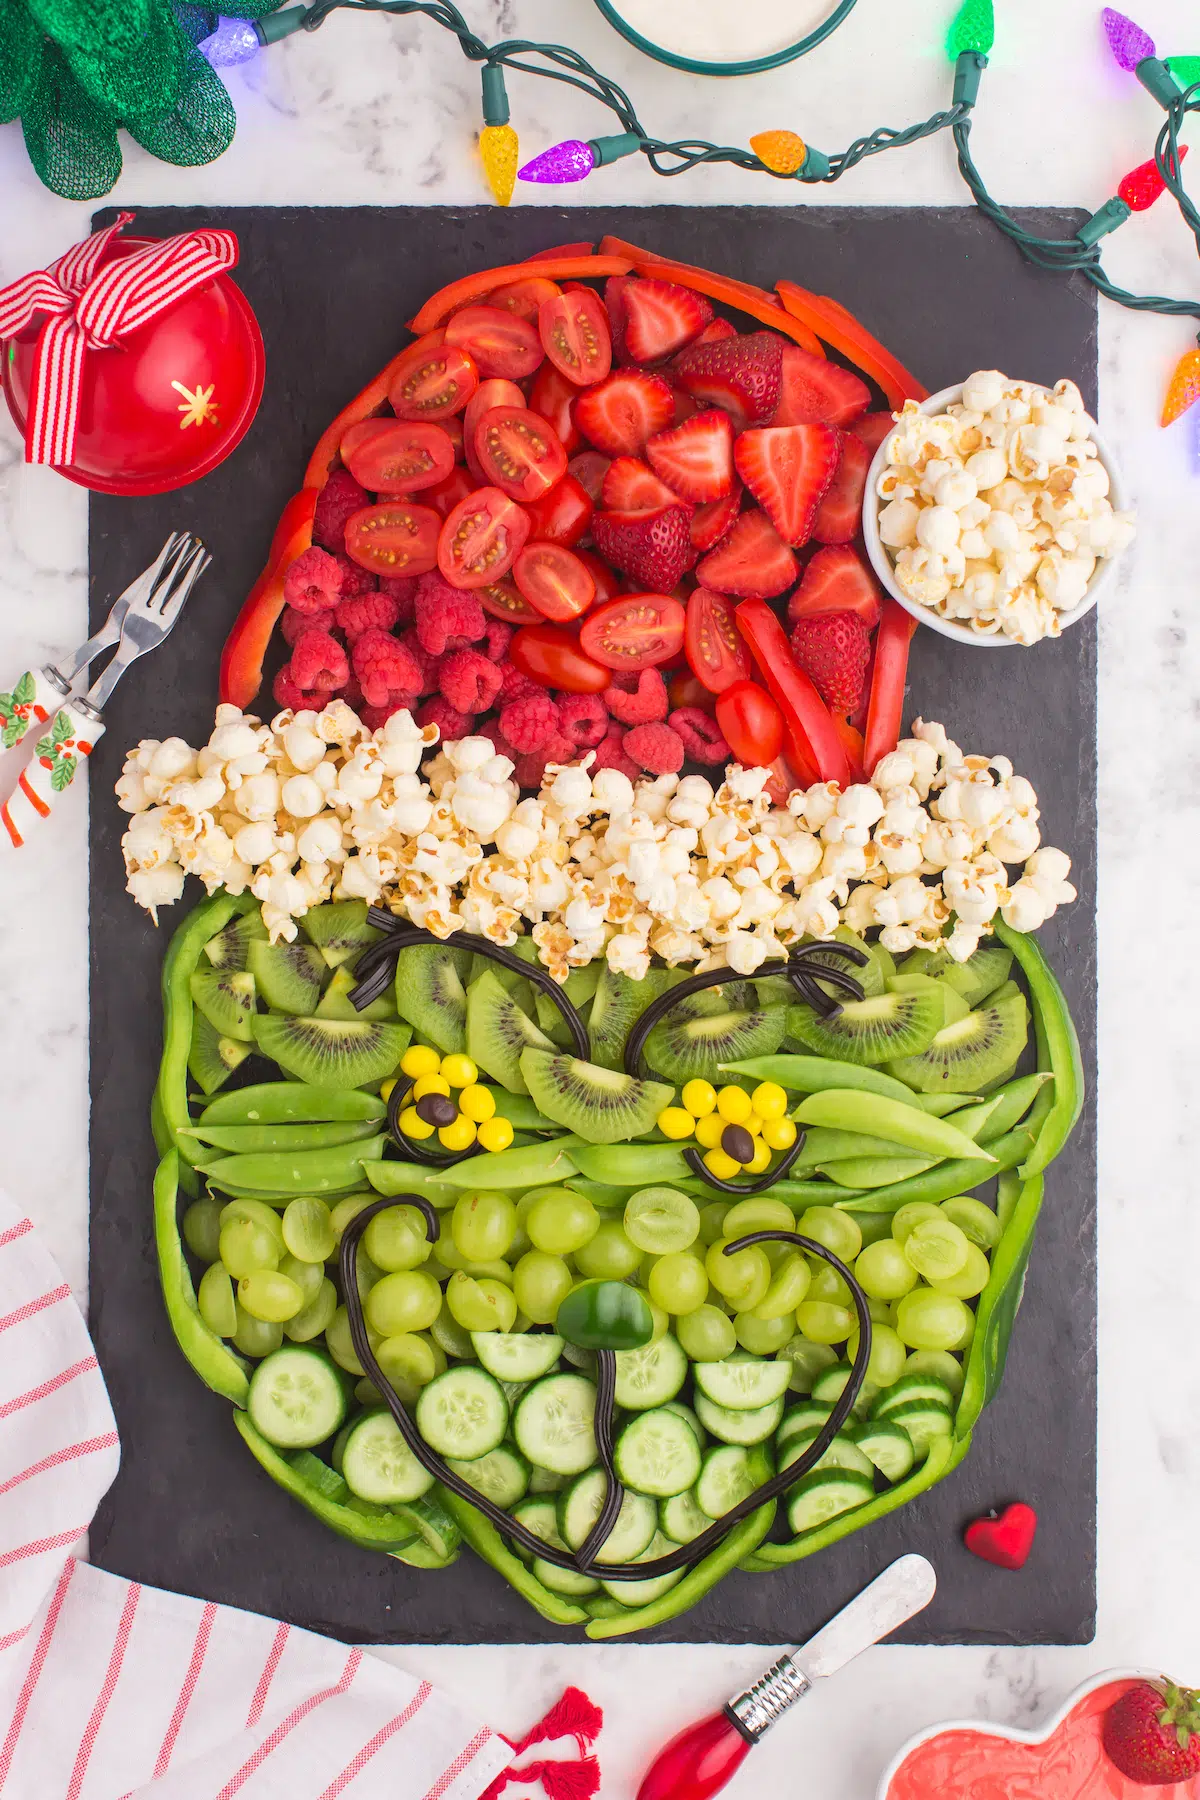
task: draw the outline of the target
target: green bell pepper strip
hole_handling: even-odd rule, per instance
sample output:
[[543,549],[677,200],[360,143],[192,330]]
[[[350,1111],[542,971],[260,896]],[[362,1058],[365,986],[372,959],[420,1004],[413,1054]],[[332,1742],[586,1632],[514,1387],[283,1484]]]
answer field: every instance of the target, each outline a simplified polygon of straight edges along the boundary
[[974,1138],[966,1130],[947,1119],[938,1118],[912,1106],[878,1094],[852,1089],[830,1089],[809,1096],[793,1116],[797,1123],[867,1135],[928,1158],[970,1157]]
[[566,1341],[580,1348],[625,1351],[636,1349],[648,1344],[654,1335],[654,1318],[648,1301],[641,1292],[624,1281],[597,1279],[578,1283],[559,1305],[554,1328]]
[[153,1189],[154,1228],[160,1280],[169,1321],[183,1355],[207,1387],[243,1407],[246,1402],[249,1384],[244,1364],[208,1326],[199,1312],[178,1224],[179,1155],[169,1148],[157,1167]]
[[320,1195],[363,1185],[363,1165],[381,1160],[385,1145],[390,1141],[385,1133],[362,1141],[318,1150],[221,1155],[219,1162],[207,1156],[193,1156],[194,1165],[209,1176],[211,1184],[233,1192],[246,1188],[280,1195]]
[[253,1085],[219,1094],[206,1105],[199,1118],[200,1126],[228,1126],[232,1127],[361,1122],[381,1122],[386,1116],[386,1104],[376,1095],[357,1089],[323,1089],[292,1081],[280,1080]]
[[776,1083],[784,1087],[807,1093],[818,1093],[832,1088],[857,1090],[876,1094],[918,1108],[920,1098],[901,1081],[877,1069],[810,1055],[784,1053],[753,1058],[719,1065],[724,1072]]
[[205,944],[230,920],[259,904],[251,894],[235,897],[221,891],[196,905],[173,934],[162,967],[161,986],[163,1009],[163,1049],[152,1107],[152,1125],[161,1155],[169,1140],[184,1162],[194,1166],[199,1159],[198,1147],[176,1135],[179,1128],[192,1125],[188,1103],[188,1058],[191,1044],[193,1006],[188,979],[197,967]]
[[1024,1182],[1001,1239],[991,1258],[991,1275],[978,1303],[974,1336],[967,1359],[964,1385],[955,1414],[955,1434],[968,1435],[981,1413],[999,1389],[1016,1314],[1020,1304],[1044,1191],[1043,1177],[1037,1175]]
[[1021,1174],[1027,1179],[1043,1171],[1061,1151],[1081,1112],[1085,1090],[1085,1080],[1077,1034],[1061,987],[1034,938],[1011,929],[998,919],[995,926],[997,936],[1012,950],[1023,971],[1033,1001],[1039,1041],[1055,1079],[1053,1102],[1029,1159],[1022,1165]]
[[499,1533],[481,1513],[458,1496],[439,1486],[436,1491],[441,1504],[454,1520],[462,1536],[480,1558],[494,1567],[535,1610],[552,1622],[563,1625],[583,1623],[589,1617],[583,1609],[545,1587],[507,1545]]
[[1006,1229],[1021,1195],[1023,1185],[1020,1177],[1016,1170],[1007,1170],[998,1179],[996,1212],[1002,1236]]
[[1020,1126],[989,1144],[989,1152],[996,1160],[990,1163],[977,1159],[954,1159],[938,1163],[926,1172],[870,1191],[856,1198],[842,1197],[833,1202],[842,1210],[887,1212],[892,1213],[912,1201],[937,1202],[967,1192],[1021,1162],[1033,1147],[1034,1137],[1028,1126]]
[[769,1501],[733,1528],[719,1546],[691,1568],[677,1584],[658,1599],[633,1609],[623,1609],[620,1616],[592,1618],[586,1628],[587,1637],[594,1640],[604,1640],[651,1628],[680,1615],[691,1608],[722,1579],[759,1547],[773,1523],[776,1509],[775,1501]]
[[[176,1149],[175,1136],[164,1117],[157,1085],[151,1099],[150,1119],[152,1133],[157,1153],[160,1159],[168,1152]],[[198,1197],[201,1191],[200,1181],[190,1164],[179,1160],[179,1186],[191,1198]]]

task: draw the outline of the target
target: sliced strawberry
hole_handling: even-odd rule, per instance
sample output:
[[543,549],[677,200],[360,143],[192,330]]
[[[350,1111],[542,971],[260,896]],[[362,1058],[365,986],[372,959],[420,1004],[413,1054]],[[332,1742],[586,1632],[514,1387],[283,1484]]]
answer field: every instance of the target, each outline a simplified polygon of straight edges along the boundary
[[816,424],[745,430],[738,438],[734,452],[737,472],[786,542],[797,546],[809,541],[816,510],[836,471],[839,454],[838,433],[830,426]]
[[675,353],[695,339],[712,317],[712,307],[704,297],[689,289],[670,282],[645,278],[627,279],[621,293],[625,316],[624,347],[634,362],[645,365],[658,362]]
[[732,424],[728,414],[717,408],[698,413],[673,429],[658,434],[647,441],[646,456],[655,472],[682,498],[697,503],[709,502],[731,495],[735,485]]
[[690,514],[686,507],[676,504],[665,508],[627,512],[597,512],[592,519],[592,535],[597,551],[609,562],[646,590],[669,595],[696,558],[688,528]]
[[871,649],[869,633],[864,621],[853,611],[803,616],[791,634],[791,649],[796,662],[808,676],[833,714],[842,717],[854,712],[861,701]]
[[841,546],[831,546],[818,550],[809,560],[799,585],[788,600],[788,621],[794,625],[804,617],[837,612],[853,611],[870,631],[879,623],[881,592],[873,574],[853,549]]
[[594,447],[612,456],[639,454],[648,438],[667,427],[674,415],[674,400],[672,390],[661,376],[630,368],[613,373],[599,384],[582,390],[573,408],[574,423]]
[[817,508],[812,527],[812,538],[826,545],[849,543],[860,529],[865,488],[872,457],[865,444],[852,433],[837,433],[840,441],[840,460],[833,478]]
[[632,278],[628,276],[612,276],[605,282],[603,299],[609,318],[614,364],[623,365],[629,361],[625,340],[626,314],[623,295]]
[[585,450],[572,457],[568,465],[568,473],[576,479],[597,506],[602,504],[602,491],[604,478],[611,464],[609,458],[594,450]]
[[699,403],[689,395],[678,389],[673,389],[674,401],[674,412],[672,422],[672,426],[678,426],[697,414],[701,409]]
[[696,340],[696,344],[701,344],[720,341],[738,335],[737,329],[729,320],[719,317],[710,320]]
[[880,446],[894,428],[895,418],[891,412],[869,412],[855,420],[850,429],[866,446],[873,457]]
[[773,423],[780,426],[819,423],[846,426],[864,414],[871,401],[870,389],[859,377],[841,366],[795,345],[786,345],[782,355],[782,388],[780,402]]
[[644,463],[633,457],[620,457],[610,464],[604,478],[601,491],[601,505],[610,512],[632,512],[658,509],[678,505],[680,497]]
[[735,482],[733,492],[723,498],[700,506],[693,515],[690,525],[690,533],[693,545],[699,551],[703,552],[713,548],[730,530],[739,513],[743,494],[740,484]]
[[794,583],[798,568],[796,559],[764,512],[752,510],[739,517],[726,537],[701,560],[696,571],[698,580],[707,588],[740,598],[766,599],[782,593]]
[[730,413],[736,429],[767,422],[777,411],[781,389],[783,339],[768,331],[690,345],[671,364],[674,383],[706,406],[717,406]]

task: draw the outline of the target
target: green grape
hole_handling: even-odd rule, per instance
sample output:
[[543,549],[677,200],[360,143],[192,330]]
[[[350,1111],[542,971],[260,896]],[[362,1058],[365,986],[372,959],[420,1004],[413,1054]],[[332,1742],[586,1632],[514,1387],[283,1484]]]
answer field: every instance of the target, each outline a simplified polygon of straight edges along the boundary
[[382,1392],[365,1376],[354,1385],[354,1396],[357,1402],[364,1408],[375,1407],[384,1403]]
[[556,1317],[559,1305],[575,1283],[571,1271],[563,1258],[537,1249],[525,1253],[513,1270],[513,1293],[518,1307],[536,1324],[551,1324]]
[[733,1204],[725,1217],[723,1236],[734,1239],[760,1231],[773,1230],[795,1231],[796,1227],[795,1214],[784,1201],[763,1196],[749,1198]]
[[705,1259],[705,1268],[712,1286],[722,1295],[735,1302],[739,1309],[749,1309],[759,1304],[769,1290],[772,1274],[771,1264],[761,1246],[753,1246],[729,1255],[725,1254],[728,1239],[721,1239],[708,1248]]
[[254,1318],[268,1322],[281,1324],[294,1317],[303,1310],[304,1296],[299,1286],[287,1276],[276,1271],[259,1270],[241,1278],[238,1284],[238,1301],[242,1308]]
[[965,1352],[970,1346],[974,1337],[977,1321],[976,1315],[968,1306],[962,1331],[957,1339],[950,1347],[951,1351]]
[[595,1236],[575,1253],[575,1263],[580,1274],[587,1278],[615,1280],[623,1280],[638,1268],[641,1258],[637,1247],[626,1234],[622,1222],[616,1218],[606,1218],[601,1221]]
[[730,1209],[730,1203],[721,1201],[706,1203],[700,1210],[700,1242],[706,1246],[710,1245],[725,1236],[723,1222]]
[[232,1337],[233,1344],[242,1354],[252,1358],[262,1358],[279,1348],[282,1342],[282,1324],[258,1320],[239,1304],[236,1308],[237,1327]]
[[934,1279],[930,1277],[930,1286],[939,1292],[952,1295],[964,1300],[972,1299],[984,1291],[990,1276],[990,1266],[985,1252],[973,1243],[968,1243],[967,1258],[963,1267],[951,1276]]
[[460,1271],[453,1274],[446,1290],[446,1301],[452,1317],[466,1330],[472,1332],[509,1331],[516,1317],[517,1307],[512,1291],[502,1283],[488,1279],[478,1280]]
[[[886,1324],[880,1324],[873,1327],[871,1352],[868,1361],[866,1381],[879,1388],[891,1387],[904,1371],[907,1352],[904,1344],[895,1330]],[[859,1334],[856,1328],[847,1340],[846,1353],[848,1359],[853,1363],[859,1347]]]
[[459,1360],[471,1360],[475,1356],[470,1336],[455,1320],[451,1314],[444,1293],[438,1316],[429,1329],[434,1343],[442,1352]]
[[300,1198],[290,1202],[282,1214],[281,1227],[284,1244],[291,1255],[301,1261],[315,1265],[322,1264],[332,1257],[337,1247],[338,1235],[334,1229],[329,1207],[320,1198]]
[[282,1230],[281,1215],[275,1208],[259,1200],[240,1198],[233,1198],[224,1203],[221,1210],[220,1221],[222,1227],[235,1220],[242,1219],[250,1220],[258,1224],[273,1235],[278,1243],[281,1255],[285,1247]]
[[793,1334],[795,1321],[792,1316],[763,1319],[755,1312],[739,1312],[734,1322],[737,1341],[746,1350],[761,1356],[773,1356],[784,1347]]
[[812,1279],[812,1273],[807,1257],[797,1250],[791,1249],[773,1271],[771,1282],[763,1299],[753,1308],[754,1316],[760,1321],[772,1321],[787,1318],[789,1329],[782,1342],[786,1342],[792,1334],[792,1321],[790,1316],[808,1295]]
[[639,1291],[649,1307],[651,1312],[653,1324],[653,1331],[650,1343],[658,1342],[667,1332],[671,1323],[670,1316],[653,1298],[645,1288],[639,1287]]
[[711,1304],[703,1304],[691,1312],[680,1317],[676,1325],[676,1336],[686,1355],[693,1361],[719,1361],[731,1354],[738,1344],[733,1322],[727,1315]]
[[526,1231],[537,1250],[556,1256],[567,1256],[591,1240],[599,1226],[599,1216],[589,1200],[568,1188],[545,1190],[525,1219]]
[[192,1202],[185,1211],[182,1223],[182,1233],[188,1249],[198,1258],[206,1263],[215,1263],[218,1259],[222,1204],[210,1197]]
[[970,1242],[985,1251],[993,1249],[1002,1235],[1000,1223],[996,1213],[983,1202],[969,1196],[957,1196],[940,1203],[942,1212],[964,1232]]
[[826,1206],[811,1206],[802,1214],[796,1226],[799,1232],[817,1242],[847,1263],[852,1263],[862,1248],[862,1234],[856,1219],[851,1215]]
[[854,1263],[854,1273],[859,1283],[870,1298],[888,1301],[899,1298],[917,1285],[917,1274],[907,1259],[901,1246],[890,1235],[865,1246]]
[[[346,1306],[342,1305],[337,1307],[325,1331],[326,1345],[334,1361],[352,1375],[362,1377],[365,1373],[353,1345]],[[368,1320],[367,1334],[369,1345],[376,1352],[384,1334],[372,1329]]]
[[948,1350],[958,1347],[965,1331],[973,1330],[974,1319],[964,1302],[956,1296],[938,1293],[934,1289],[921,1287],[901,1298],[897,1304],[895,1329],[903,1342],[911,1348],[929,1350]]
[[219,1237],[220,1259],[232,1277],[239,1280],[244,1276],[260,1270],[271,1270],[277,1268],[282,1252],[282,1241],[254,1220],[249,1218],[234,1218],[222,1226]]
[[814,1301],[826,1301],[843,1308],[853,1310],[853,1298],[848,1284],[829,1264],[813,1259],[807,1298]]
[[955,1399],[961,1394],[965,1377],[963,1365],[956,1357],[948,1352],[932,1350],[914,1350],[909,1353],[904,1366],[903,1374],[932,1375],[946,1383]]
[[815,1343],[831,1345],[844,1342],[855,1325],[855,1315],[851,1309],[830,1302],[805,1300],[797,1309],[796,1322],[801,1333]]
[[644,1252],[660,1255],[685,1251],[696,1241],[700,1230],[700,1211],[689,1197],[667,1187],[650,1187],[633,1194],[626,1204],[623,1217],[624,1229],[631,1242]]
[[498,1259],[480,1262],[470,1261],[463,1264],[463,1272],[477,1279],[485,1278],[501,1282],[511,1290],[513,1283],[513,1270],[506,1260]]
[[649,1278],[658,1260],[657,1253],[647,1253],[641,1255],[636,1273],[638,1282],[642,1287],[648,1287]]
[[469,1260],[483,1262],[504,1257],[512,1243],[517,1230],[517,1210],[513,1201],[505,1194],[498,1192],[480,1192],[461,1196],[455,1204],[451,1219],[451,1233],[454,1245]]
[[369,1222],[360,1241],[361,1246],[380,1270],[386,1272],[403,1272],[422,1266],[430,1258],[431,1248],[427,1235],[425,1219],[416,1208],[396,1206],[376,1214]]
[[903,1246],[910,1231],[921,1221],[931,1219],[940,1219],[942,1215],[939,1207],[927,1202],[909,1202],[893,1215],[892,1224],[892,1237],[897,1244]]
[[376,1351],[377,1360],[401,1401],[408,1406],[414,1404],[422,1388],[430,1382],[438,1371],[433,1346],[424,1338],[410,1332],[386,1338],[380,1343]]
[[308,1342],[326,1332],[337,1311],[338,1305],[337,1291],[332,1281],[325,1277],[322,1281],[316,1297],[298,1314],[284,1325],[285,1335],[293,1342]]
[[440,1311],[442,1298],[440,1286],[422,1269],[387,1274],[374,1284],[366,1298],[364,1308],[369,1325],[383,1337],[418,1331],[429,1327]]
[[293,1255],[287,1255],[280,1261],[279,1272],[290,1279],[300,1288],[305,1308],[316,1298],[326,1277],[322,1264],[300,1260]]
[[831,1366],[838,1360],[835,1352],[828,1346],[813,1342],[802,1335],[795,1335],[789,1339],[777,1355],[777,1360],[787,1360],[793,1365],[788,1389],[801,1393],[810,1393],[813,1382],[824,1369]]
[[371,1290],[378,1282],[384,1273],[369,1255],[361,1239],[356,1247],[355,1256],[356,1282],[360,1300],[364,1302]]
[[867,1302],[869,1315],[873,1323],[881,1323],[892,1324],[894,1320],[894,1312],[895,1302],[887,1302],[868,1295]]
[[699,1257],[687,1251],[669,1253],[659,1257],[649,1277],[648,1288],[652,1299],[671,1315],[684,1315],[690,1313],[703,1304],[709,1291],[709,1282],[704,1263]]
[[929,1281],[943,1280],[958,1274],[966,1267],[970,1245],[964,1233],[940,1212],[937,1218],[918,1221],[908,1233],[903,1244],[903,1254],[915,1269]]
[[334,1231],[337,1245],[340,1246],[342,1236],[349,1223],[366,1207],[379,1197],[373,1193],[357,1192],[338,1201],[330,1210],[331,1223]]
[[219,1262],[214,1262],[205,1271],[200,1281],[197,1293],[197,1303],[201,1317],[210,1330],[223,1338],[231,1338],[237,1328],[237,1312],[233,1285],[226,1268]]
[[858,1212],[854,1216],[862,1234],[863,1248],[867,1247],[874,1243],[891,1237],[892,1217],[891,1213],[866,1213]]

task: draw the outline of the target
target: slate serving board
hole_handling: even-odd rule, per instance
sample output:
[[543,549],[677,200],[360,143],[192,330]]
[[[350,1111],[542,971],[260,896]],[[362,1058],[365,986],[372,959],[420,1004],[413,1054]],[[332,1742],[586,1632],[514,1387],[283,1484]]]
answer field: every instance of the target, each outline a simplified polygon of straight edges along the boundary
[[[91,497],[93,622],[175,526],[200,532],[215,561],[170,641],[120,687],[92,767],[91,1160],[91,1325],[122,1433],[122,1469],[94,1524],[90,1551],[100,1566],[146,1582],[280,1616],[349,1641],[548,1642],[575,1638],[541,1620],[470,1552],[446,1573],[416,1571],[342,1543],[269,1482],[233,1431],[227,1404],[205,1390],[177,1352],[160,1302],[149,1221],[154,1153],[146,1116],[159,1050],[158,972],[166,937],[183,913],[167,911],[159,932],[123,892],[120,813],[110,795],[126,747],[144,736],[179,734],[201,743],[210,729],[219,649],[321,429],[405,340],[402,324],[433,289],[463,273],[610,230],[669,255],[767,285],[785,274],[850,306],[933,391],[987,365],[1046,382],[1070,375],[1095,405],[1096,301],[1087,284],[1034,271],[970,209],[804,208],[141,210],[137,229],[155,237],[207,223],[234,227],[241,241],[240,281],[266,336],[268,381],[260,415],[236,454],[195,487],[154,499]],[[1002,1394],[984,1415],[965,1465],[919,1501],[814,1558],[772,1575],[729,1577],[700,1606],[653,1635],[664,1641],[766,1642],[802,1639],[898,1553],[919,1549],[937,1564],[937,1599],[901,1636],[906,1642],[1077,1643],[1093,1636],[1095,1593],[1095,1104],[1090,1100],[1068,1152],[1054,1166]],[[1034,653],[974,651],[922,630],[915,637],[907,715],[941,719],[965,749],[1008,754],[1039,791],[1047,839],[1071,852],[1081,899],[1051,923],[1042,940],[1068,991],[1090,1075],[1095,1063],[1095,627],[1092,619]],[[967,1555],[959,1539],[965,1520],[1018,1497],[1038,1507],[1042,1529],[1023,1576],[1003,1573]],[[1078,226],[1080,215],[1031,211],[1029,228],[1058,236]]]

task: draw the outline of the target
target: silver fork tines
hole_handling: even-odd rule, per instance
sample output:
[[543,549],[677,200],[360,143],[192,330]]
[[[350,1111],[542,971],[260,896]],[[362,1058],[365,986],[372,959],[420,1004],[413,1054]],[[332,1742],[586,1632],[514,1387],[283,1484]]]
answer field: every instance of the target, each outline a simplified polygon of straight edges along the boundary
[[131,607],[144,602],[171,552],[184,541],[184,533],[171,534],[153,564],[138,575],[114,602],[106,619],[96,633],[74,653],[70,661],[47,665],[43,672],[63,695],[67,694],[75,677],[103,652],[117,644],[126,614]]
[[188,534],[172,534],[155,561],[127,591],[130,601],[123,619],[117,651],[111,662],[87,693],[75,702],[81,711],[98,718],[125,669],[141,656],[157,647],[170,632],[195,582],[212,559],[201,540]]

